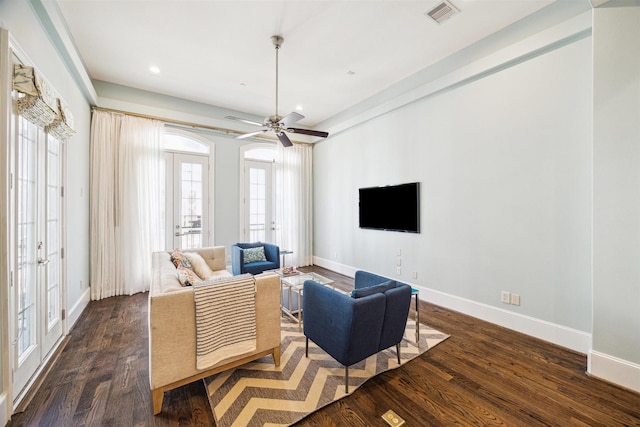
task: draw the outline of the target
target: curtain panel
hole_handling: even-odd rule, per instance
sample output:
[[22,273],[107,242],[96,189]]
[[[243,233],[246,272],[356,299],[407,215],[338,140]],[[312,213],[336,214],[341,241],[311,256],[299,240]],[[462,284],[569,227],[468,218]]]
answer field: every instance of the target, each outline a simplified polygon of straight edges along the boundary
[[276,197],[276,242],[281,250],[292,250],[293,254],[288,256],[293,266],[307,266],[313,264],[313,216],[312,193],[312,146],[307,144],[295,144],[291,147],[284,147],[278,143],[278,155],[276,163]]
[[130,295],[148,290],[151,279],[151,253],[161,249],[162,223],[161,215],[164,209],[164,201],[160,186],[164,184],[163,138],[163,123],[159,121],[94,110],[91,127],[91,195],[90,199],[91,299],[95,300],[118,295]]

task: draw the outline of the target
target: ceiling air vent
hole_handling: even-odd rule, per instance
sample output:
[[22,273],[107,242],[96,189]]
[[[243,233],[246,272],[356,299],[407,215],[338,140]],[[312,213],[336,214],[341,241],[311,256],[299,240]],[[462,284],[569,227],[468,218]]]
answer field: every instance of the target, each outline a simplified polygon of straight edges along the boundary
[[459,13],[459,10],[452,4],[446,0],[439,4],[431,10],[424,14],[439,24],[447,20],[451,17]]

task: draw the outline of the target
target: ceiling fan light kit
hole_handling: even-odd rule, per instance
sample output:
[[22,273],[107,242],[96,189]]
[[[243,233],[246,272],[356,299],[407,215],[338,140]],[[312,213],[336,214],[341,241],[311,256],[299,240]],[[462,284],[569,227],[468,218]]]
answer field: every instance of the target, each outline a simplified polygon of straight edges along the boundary
[[278,52],[284,41],[283,37],[279,35],[272,35],[271,39],[274,46],[276,55],[275,90],[275,114],[265,118],[264,122],[262,123],[233,116],[225,116],[226,119],[238,121],[252,125],[266,128],[259,131],[239,135],[236,139],[243,139],[255,136],[269,132],[273,132],[277,137],[284,147],[289,147],[293,145],[286,132],[309,135],[324,138],[328,137],[328,132],[319,131],[301,128],[288,127],[306,117],[296,112],[292,112],[283,117],[278,114]]

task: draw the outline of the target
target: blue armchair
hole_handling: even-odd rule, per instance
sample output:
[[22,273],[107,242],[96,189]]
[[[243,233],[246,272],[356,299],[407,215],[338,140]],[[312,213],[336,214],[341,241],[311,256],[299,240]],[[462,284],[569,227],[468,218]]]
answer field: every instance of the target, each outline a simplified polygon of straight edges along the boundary
[[[268,243],[258,242],[256,243],[238,243],[231,245],[232,271],[234,275],[249,273],[256,275],[268,270],[276,269],[280,268],[280,254],[278,246]],[[245,258],[245,249],[259,248],[264,247],[264,259],[252,262],[247,262],[249,257]]]
[[306,354],[308,358],[308,343],[310,339],[345,367],[345,392],[348,393],[348,367],[378,352],[395,345],[399,364],[400,364],[400,342],[404,334],[411,300],[411,286],[367,272],[357,271],[355,277],[355,289],[350,297],[311,280],[305,281],[304,286],[303,310],[304,318],[304,334],[306,338]]

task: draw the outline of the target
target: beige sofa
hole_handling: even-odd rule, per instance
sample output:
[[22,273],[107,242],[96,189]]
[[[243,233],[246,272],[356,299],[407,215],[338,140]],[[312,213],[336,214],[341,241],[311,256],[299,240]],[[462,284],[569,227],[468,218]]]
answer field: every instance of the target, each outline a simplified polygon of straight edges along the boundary
[[[271,354],[277,367],[280,362],[280,283],[279,276],[273,273],[266,273],[255,276],[256,284],[256,318],[257,346],[255,351],[226,359],[206,370],[197,370],[196,365],[196,345],[195,306],[192,287],[182,287],[177,277],[177,272],[168,252],[154,252],[153,257],[153,276],[149,294],[148,320],[149,332],[149,368],[154,414],[161,413],[164,392]],[[217,276],[231,276],[226,270],[225,247],[213,247],[197,250]]]

